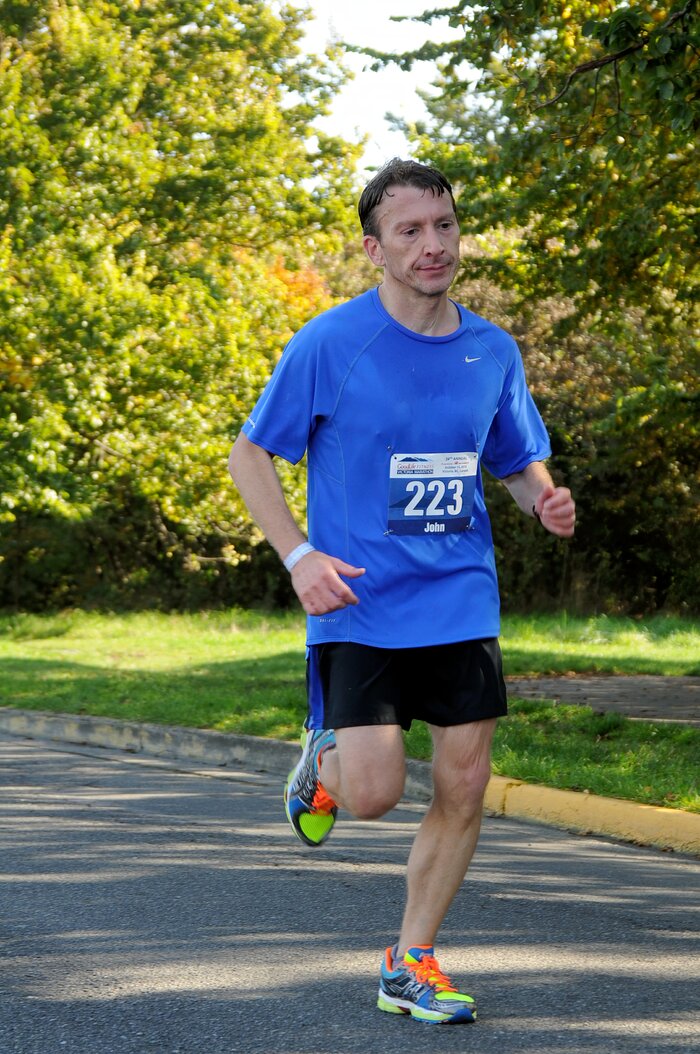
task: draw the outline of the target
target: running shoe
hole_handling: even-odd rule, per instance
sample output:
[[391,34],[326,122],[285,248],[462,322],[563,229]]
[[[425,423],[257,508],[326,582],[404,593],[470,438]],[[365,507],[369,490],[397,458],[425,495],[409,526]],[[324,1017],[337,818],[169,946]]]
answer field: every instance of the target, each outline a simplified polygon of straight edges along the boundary
[[337,812],[337,805],[327,793],[319,781],[319,760],[324,751],[335,746],[334,730],[311,730],[302,735],[302,756],[296,767],[290,772],[284,792],[286,814],[296,836],[307,845],[314,846],[320,845],[328,837],[334,824]]
[[477,1016],[476,1004],[473,998],[458,991],[452,982],[440,969],[432,947],[411,947],[400,962],[394,962],[394,948],[388,948],[382,966],[377,1006],[381,1010],[397,1014],[409,1014],[418,1021],[429,1023],[445,1023],[474,1022]]

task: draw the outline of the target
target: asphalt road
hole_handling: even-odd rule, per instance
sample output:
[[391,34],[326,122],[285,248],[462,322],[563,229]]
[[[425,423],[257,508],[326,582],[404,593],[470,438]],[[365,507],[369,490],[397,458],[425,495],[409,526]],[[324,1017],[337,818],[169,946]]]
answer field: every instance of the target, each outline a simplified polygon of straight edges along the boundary
[[443,967],[479,999],[479,1021],[473,1026],[426,1026],[375,1010],[378,964],[384,946],[394,939],[402,908],[404,860],[423,807],[406,804],[376,824],[340,820],[332,838],[322,850],[306,850],[287,832],[277,779],[248,772],[186,771],[178,765],[88,748],[75,748],[0,737],[0,969],[0,1051],[5,1054],[386,1054],[414,1046],[427,1052],[672,1054],[700,1049],[699,861],[507,820],[488,819],[472,869],[446,922],[438,950]]

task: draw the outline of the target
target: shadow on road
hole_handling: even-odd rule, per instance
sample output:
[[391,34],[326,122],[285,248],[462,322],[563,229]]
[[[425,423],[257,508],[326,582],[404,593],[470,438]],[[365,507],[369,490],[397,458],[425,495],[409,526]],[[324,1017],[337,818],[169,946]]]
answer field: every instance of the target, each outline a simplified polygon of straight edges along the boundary
[[125,1054],[150,1052],[284,1054],[382,1054],[416,1042],[432,1051],[526,1052],[679,1052],[700,1039],[697,1017],[697,914],[700,865],[691,860],[506,821],[488,820],[473,869],[446,922],[439,950],[443,966],[480,999],[478,1025],[427,1031],[409,1020],[381,1014],[374,1007],[379,959],[400,924],[406,854],[422,809],[405,805],[375,825],[342,819],[327,846],[314,852],[294,841],[284,820],[278,787],[265,778],[241,772],[238,778],[214,778],[141,761],[62,750],[6,739],[2,745],[1,930],[3,950],[0,1048],[8,1054]]

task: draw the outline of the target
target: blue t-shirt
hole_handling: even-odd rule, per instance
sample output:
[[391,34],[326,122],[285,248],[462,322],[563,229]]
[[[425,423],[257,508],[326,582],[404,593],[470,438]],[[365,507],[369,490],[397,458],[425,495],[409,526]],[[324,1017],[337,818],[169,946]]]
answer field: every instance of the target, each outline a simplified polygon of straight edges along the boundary
[[515,341],[498,327],[459,306],[461,324],[447,336],[427,337],[405,328],[385,311],[376,288],[314,318],[292,338],[243,430],[250,441],[294,464],[308,451],[308,539],[318,549],[367,570],[363,576],[349,582],[360,604],[321,616],[307,616],[307,642],[349,641],[381,647],[414,647],[496,636],[499,632],[499,599],[492,536],[482,490],[481,465],[501,479],[551,455],[547,433],[527,387],[521,357]]

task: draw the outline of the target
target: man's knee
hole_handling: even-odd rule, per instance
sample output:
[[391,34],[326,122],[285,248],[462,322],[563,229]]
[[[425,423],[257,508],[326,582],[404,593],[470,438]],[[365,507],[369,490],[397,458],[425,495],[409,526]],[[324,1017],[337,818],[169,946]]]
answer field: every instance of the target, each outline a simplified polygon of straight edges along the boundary
[[446,803],[450,808],[469,813],[480,808],[491,774],[490,744],[495,722],[480,722],[470,726],[457,726],[450,736],[449,729],[437,737],[433,769],[433,775],[436,797]]
[[336,734],[339,767],[340,797],[343,806],[358,819],[377,819],[393,808],[400,800],[403,794],[405,781],[405,757],[400,729],[396,726],[378,726],[338,730]]
[[490,760],[482,760],[475,764],[466,772],[462,774],[462,782],[465,797],[473,801],[479,802],[483,800],[484,795],[491,776],[491,765]]
[[435,787],[457,803],[462,802],[479,802],[483,797],[491,775],[491,767],[489,759],[481,759],[468,765],[460,766],[434,765],[433,777]]
[[402,765],[401,772],[393,774],[393,778],[374,781],[365,779],[357,783],[351,782],[344,784],[343,789],[344,796],[343,803],[346,809],[358,819],[369,820],[380,818],[397,805],[403,795],[405,776]]

